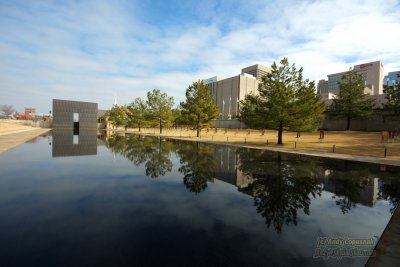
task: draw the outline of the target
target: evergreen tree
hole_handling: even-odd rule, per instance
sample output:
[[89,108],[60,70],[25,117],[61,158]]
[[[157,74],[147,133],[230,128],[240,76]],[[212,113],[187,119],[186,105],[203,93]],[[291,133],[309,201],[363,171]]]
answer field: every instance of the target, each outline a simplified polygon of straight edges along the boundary
[[145,101],[140,98],[135,98],[133,102],[129,104],[128,109],[129,113],[128,120],[128,125],[131,126],[136,126],[139,128],[139,132],[141,131],[141,127],[142,127],[147,124],[147,122],[149,115],[148,107]]
[[241,101],[240,102],[240,113],[238,117],[239,121],[245,122],[247,126],[252,128],[261,129],[266,127],[262,113],[260,109],[261,105],[261,101],[259,95],[249,94],[245,95],[245,99]]
[[124,126],[126,129],[128,121],[127,108],[124,106],[113,105],[113,106],[110,111],[109,109],[106,113],[106,117],[107,115],[108,119],[114,127],[119,127]]
[[218,107],[214,103],[212,96],[211,96],[209,87],[202,81],[198,81],[189,86],[186,91],[186,101],[180,104],[181,108],[181,112],[182,116],[187,123],[196,127],[198,138],[202,128],[209,127],[211,126],[211,121],[219,117],[218,111]]
[[172,109],[173,123],[174,126],[176,127],[180,125],[185,125],[186,123],[186,121],[182,115],[181,108],[179,105],[177,108]]
[[162,131],[163,125],[168,125],[172,124],[173,117],[172,110],[174,103],[173,97],[169,97],[166,93],[161,93],[161,91],[157,89],[153,89],[152,91],[147,93],[147,104],[149,108],[149,117],[152,119],[157,120],[159,124],[160,133],[161,135]]
[[371,116],[373,112],[373,106],[374,100],[366,94],[364,93],[365,83],[363,80],[362,76],[358,74],[355,70],[350,70],[344,74],[339,82],[339,92],[336,98],[333,99],[333,102],[327,111],[328,117],[333,118],[343,118],[347,120],[346,130],[350,130],[350,123],[352,119],[367,118]]
[[274,62],[271,67],[271,72],[262,77],[262,81],[258,88],[259,96],[248,95],[240,104],[240,115],[239,119],[251,128],[276,128],[278,131],[278,144],[282,144],[282,134],[284,129],[296,131],[310,131],[318,128],[321,123],[321,115],[324,110],[324,104],[321,99],[320,95],[315,93],[315,84],[307,79],[303,80],[303,68],[297,70],[294,63],[290,66],[287,58],[280,60],[280,67]]
[[385,109],[391,112],[391,115],[400,115],[400,82],[396,85],[388,86],[384,86],[384,92],[386,95],[386,99],[387,101],[384,106]]

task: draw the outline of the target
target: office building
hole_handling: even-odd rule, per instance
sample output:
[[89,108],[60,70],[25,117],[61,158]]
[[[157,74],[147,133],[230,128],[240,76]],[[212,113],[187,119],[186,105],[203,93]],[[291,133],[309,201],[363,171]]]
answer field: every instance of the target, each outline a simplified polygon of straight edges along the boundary
[[394,72],[389,72],[384,78],[384,85],[396,85],[400,84],[400,71],[396,71]]
[[242,69],[242,74],[246,74],[245,73],[249,74],[253,76],[259,81],[261,81],[262,76],[264,76],[271,71],[270,69],[264,66],[257,64]]
[[[359,74],[361,75],[365,84],[364,93],[371,95],[379,95],[383,94],[383,65],[380,61],[371,62],[357,65],[355,65],[353,69]],[[322,95],[323,100],[328,100],[334,98],[338,94],[339,90],[339,83],[343,75],[347,73],[347,71],[343,72],[326,75],[328,76],[328,80],[323,79],[318,82],[317,92]]]
[[[211,95],[213,96],[216,95],[217,82],[223,80],[224,78],[220,76],[214,76],[216,77],[207,78],[209,79],[204,79],[203,82],[209,86]],[[215,99],[214,99],[215,101],[217,100]],[[217,104],[217,102],[214,103]]]
[[270,69],[261,65],[258,64],[242,69],[241,74],[225,79],[218,76],[203,80],[210,88],[211,94],[213,97],[216,105],[218,106],[220,115],[222,120],[230,120],[236,118],[239,112],[239,102],[244,99],[246,94],[258,94],[258,87],[262,76],[266,73],[270,71]]

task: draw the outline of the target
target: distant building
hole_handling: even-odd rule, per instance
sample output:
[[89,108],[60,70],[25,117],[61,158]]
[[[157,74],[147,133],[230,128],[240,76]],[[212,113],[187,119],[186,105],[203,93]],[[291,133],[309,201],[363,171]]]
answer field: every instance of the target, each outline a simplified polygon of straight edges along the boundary
[[14,113],[14,117],[18,120],[31,120],[35,118],[37,114],[36,115],[36,110],[35,108],[27,107],[24,110],[24,112],[16,112]]
[[394,72],[389,72],[384,78],[384,85],[395,85],[400,84],[400,71],[396,71]]
[[[374,96],[383,94],[383,65],[380,61],[371,62],[357,65],[354,66],[354,70],[361,75],[365,84],[364,92],[365,94],[374,95]],[[339,82],[343,75],[347,73],[347,71],[343,72],[326,75],[328,76],[328,80],[323,79],[318,82],[317,91],[322,97],[325,100],[333,99],[337,95],[339,91]]]
[[267,75],[266,74],[271,72],[271,70],[267,67],[257,64],[242,69],[242,74],[246,74],[245,73],[249,74],[253,76],[259,81],[261,81],[263,76]]
[[261,80],[261,77],[270,71],[270,69],[261,65],[257,64],[242,69],[241,74],[225,79],[218,76],[202,80],[210,87],[211,95],[212,95],[221,115],[221,120],[230,120],[236,118],[239,112],[239,102],[244,99],[246,94],[258,94],[258,87]]
[[317,91],[323,98],[324,99],[332,99],[335,95],[331,92],[329,91],[328,82],[328,81],[324,79],[320,79],[317,85]]
[[107,114],[106,116],[107,110],[98,109],[97,117],[98,129],[105,129],[109,127],[107,127],[110,122],[107,121]]
[[27,120],[31,120],[32,118],[33,117],[34,117],[36,113],[36,109],[35,108],[27,107],[26,107],[24,111],[25,119]]
[[[220,76],[214,76],[216,77],[207,78],[209,79],[204,79],[203,82],[209,86],[211,95],[213,96],[217,95],[216,94],[217,82],[222,80],[225,79]],[[214,97],[214,101],[217,106],[217,99]]]

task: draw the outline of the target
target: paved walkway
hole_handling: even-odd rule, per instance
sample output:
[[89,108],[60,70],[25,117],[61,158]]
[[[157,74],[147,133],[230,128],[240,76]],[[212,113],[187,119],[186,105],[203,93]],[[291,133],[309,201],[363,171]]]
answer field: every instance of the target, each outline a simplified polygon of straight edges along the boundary
[[34,129],[21,130],[3,133],[0,134],[0,153],[2,153],[18,145],[36,137],[51,130],[52,129],[45,128],[47,129],[41,128],[32,128]]
[[370,258],[365,267],[375,267],[400,266],[400,208],[398,205],[395,211],[376,247],[376,256]]

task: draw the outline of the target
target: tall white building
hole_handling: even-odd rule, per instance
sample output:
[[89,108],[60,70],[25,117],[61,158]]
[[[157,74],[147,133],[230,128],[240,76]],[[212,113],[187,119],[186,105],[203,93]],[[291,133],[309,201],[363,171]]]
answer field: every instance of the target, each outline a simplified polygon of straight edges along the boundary
[[246,73],[251,75],[255,77],[258,81],[262,81],[262,77],[264,76],[272,70],[268,69],[270,68],[257,64],[250,66],[242,69],[242,74],[244,74]]
[[[357,65],[354,66],[354,70],[361,75],[365,83],[364,93],[371,95],[379,95],[383,94],[383,65],[380,61],[371,62]],[[317,91],[326,100],[334,98],[339,92],[339,82],[343,75],[347,73],[347,71],[338,73],[328,74],[328,80],[323,79],[318,82]]]
[[225,79],[218,76],[203,80],[210,88],[212,95],[221,115],[221,119],[229,119],[228,120],[236,118],[239,112],[239,102],[244,99],[246,94],[258,94],[258,87],[262,76],[271,71],[270,69],[261,65],[257,64],[243,69],[242,70],[241,74]]
[[395,85],[400,84],[400,71],[396,71],[394,72],[389,72],[384,78],[384,85]]

